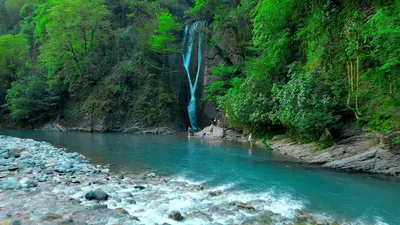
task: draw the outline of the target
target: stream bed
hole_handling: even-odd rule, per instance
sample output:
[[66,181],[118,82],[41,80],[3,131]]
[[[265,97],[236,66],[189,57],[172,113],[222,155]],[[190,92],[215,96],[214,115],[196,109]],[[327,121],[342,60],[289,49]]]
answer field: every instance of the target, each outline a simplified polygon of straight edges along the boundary
[[[22,138],[29,138],[40,141],[46,141],[57,147],[64,148],[70,152],[77,152],[85,156],[94,164],[109,165],[111,171],[126,174],[132,173],[144,174],[153,172],[158,175],[164,175],[175,182],[184,182],[203,186],[209,191],[196,193],[180,191],[178,183],[175,187],[163,186],[153,194],[163,192],[169,199],[157,205],[157,199],[152,203],[155,209],[144,212],[143,218],[159,218],[160,207],[169,208],[173,207],[184,213],[192,209],[201,207],[208,204],[209,198],[202,198],[211,191],[224,194],[216,196],[212,200],[220,205],[224,202],[252,202],[253,206],[260,207],[278,214],[286,218],[293,218],[295,209],[301,209],[318,216],[351,224],[400,224],[400,209],[398,205],[400,201],[400,183],[398,179],[324,170],[319,168],[291,163],[281,156],[255,147],[231,141],[204,139],[189,139],[184,136],[155,136],[107,133],[42,132],[36,131],[0,130],[0,135],[5,135]],[[134,206],[132,212],[140,210]],[[209,207],[213,207],[214,203],[209,203]]]

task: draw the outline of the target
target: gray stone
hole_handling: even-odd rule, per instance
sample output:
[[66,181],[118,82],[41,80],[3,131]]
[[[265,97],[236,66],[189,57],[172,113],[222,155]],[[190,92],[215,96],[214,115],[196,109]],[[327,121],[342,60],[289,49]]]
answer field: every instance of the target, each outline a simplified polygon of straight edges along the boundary
[[107,207],[107,205],[105,204],[96,204],[91,207],[94,209],[106,209]]
[[184,218],[179,211],[173,211],[169,213],[168,218],[172,219],[176,221],[182,221]]
[[330,224],[327,220],[313,216],[307,213],[302,210],[298,209],[297,208],[294,212],[294,220],[295,224],[309,224],[324,225],[328,225]]
[[148,178],[152,178],[156,177],[156,174],[154,173],[149,173],[149,175],[148,173],[146,177]]
[[119,215],[129,215],[129,214],[125,209],[121,208],[117,208],[113,210],[113,213]]
[[55,171],[51,168],[46,168],[44,171],[45,174],[53,174],[54,172]]
[[41,220],[44,221],[51,221],[59,219],[63,218],[62,217],[61,215],[53,213],[44,213],[46,214],[42,215]]
[[136,189],[143,190],[145,189],[145,187],[140,185],[137,185],[133,187]]
[[211,197],[215,197],[221,195],[222,193],[222,191],[213,191],[209,192],[209,194]]
[[129,204],[136,204],[136,201],[133,199],[126,199],[126,202]]
[[33,173],[33,169],[29,168],[26,169],[21,172],[24,174],[32,174]]
[[19,166],[15,165],[10,165],[8,168],[9,171],[17,171],[19,168]]
[[68,163],[64,161],[59,161],[61,162],[57,162],[57,164],[55,168],[55,171],[61,173],[66,173],[72,168],[71,164]]
[[20,157],[22,152],[26,150],[25,148],[15,148],[17,149],[13,149],[8,152],[8,157],[11,158],[11,157],[18,158]]
[[316,144],[315,143],[303,144],[301,145],[297,143],[293,140],[285,136],[281,135],[276,135],[269,144],[271,150],[276,151],[284,155],[287,155],[295,158],[301,161],[310,161],[313,159],[314,155],[318,148]]
[[7,172],[2,172],[4,173],[0,173],[0,178],[4,178],[8,176],[10,174]]
[[38,185],[33,181],[28,181],[27,186],[29,188],[37,187]]
[[68,217],[62,219],[57,222],[57,225],[73,225],[75,224],[73,218],[69,216],[66,216]]
[[74,179],[71,179],[71,183],[80,183],[82,182],[78,179],[76,178],[72,178]]
[[11,225],[22,225],[21,221],[17,219],[15,219],[11,221],[10,224]]
[[9,159],[0,159],[0,165],[6,165],[10,164],[13,160]]
[[80,158],[80,154],[76,152],[72,153],[70,157],[72,158],[79,159]]
[[376,173],[389,175],[400,176],[400,151],[393,150],[389,142],[385,141],[385,135],[381,138],[382,135],[372,132],[365,132],[357,128],[346,126],[341,130],[339,135],[342,139],[338,141],[332,146],[321,151],[309,144],[306,145],[297,143],[284,135],[275,136],[269,144],[272,150],[295,158],[297,161],[305,163],[319,164],[324,167],[341,170],[358,171],[372,173]]
[[21,185],[17,178],[11,177],[7,178],[6,180],[0,181],[0,189],[5,189],[3,190],[12,189],[20,189],[21,187]]
[[39,174],[36,178],[37,181],[41,182],[45,182],[47,180],[47,176],[43,175],[44,174]]
[[255,210],[255,209],[252,205],[240,202],[235,202],[234,204],[237,208],[249,210]]
[[85,197],[86,199],[90,201],[91,200],[104,201],[108,200],[109,196],[109,195],[100,189],[96,189],[95,191],[91,191],[86,194]]
[[369,171],[373,169],[375,164],[376,159],[375,158],[377,151],[378,150],[371,150],[351,157],[340,160],[337,160],[324,164],[323,167],[330,168],[345,170],[367,171]]

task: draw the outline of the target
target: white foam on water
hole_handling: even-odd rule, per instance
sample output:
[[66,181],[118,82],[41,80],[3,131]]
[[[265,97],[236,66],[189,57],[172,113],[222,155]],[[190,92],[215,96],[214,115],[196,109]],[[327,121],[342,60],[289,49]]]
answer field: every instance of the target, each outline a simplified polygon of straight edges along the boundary
[[[352,225],[370,225],[371,223],[372,222],[367,222],[369,221],[365,218],[361,218],[357,219],[355,222],[349,223]],[[378,225],[390,225],[390,224],[385,222],[383,218],[376,216],[374,218],[374,222],[371,224]]]
[[[71,197],[82,200],[82,204],[88,207],[98,203],[90,201],[86,201],[84,197],[87,192],[99,188],[109,194],[112,198],[101,204],[107,204],[109,209],[122,208],[140,219],[140,224],[147,224],[152,225],[156,223],[183,224],[197,225],[214,223],[227,224],[240,224],[251,218],[253,218],[264,213],[273,212],[277,219],[273,224],[281,224],[293,222],[295,209],[305,209],[306,201],[297,199],[293,196],[287,193],[283,193],[276,189],[272,189],[261,193],[252,193],[244,191],[236,191],[232,190],[238,183],[234,183],[203,189],[196,189],[196,185],[200,185],[208,181],[193,181],[180,176],[169,179],[169,182],[158,184],[147,183],[144,190],[136,190],[133,185],[122,185],[114,184],[94,185],[82,187],[80,191],[74,192],[72,187],[68,189],[54,189],[54,192],[62,191]],[[172,211],[178,211],[185,217],[184,221],[178,222],[168,218],[168,214]],[[240,202],[253,206],[256,210],[254,211],[248,211],[237,208],[233,203]],[[371,223],[367,222],[366,218],[359,218],[358,220],[344,223],[354,225],[366,225]],[[329,221],[333,221],[335,217],[325,214],[312,214],[318,218],[325,219]],[[381,225],[387,225],[382,218],[376,217],[374,224]],[[210,196],[210,192],[216,192],[221,191],[218,196]],[[131,204],[125,199],[132,199],[136,201],[136,204]]]
[[[224,224],[240,223],[260,212],[268,210],[287,218],[293,219],[293,209],[301,209],[303,206],[302,202],[294,200],[290,195],[282,195],[285,197],[278,197],[272,192],[266,192],[259,194],[250,193],[242,191],[228,191],[238,184],[232,183],[202,190],[196,189],[195,186],[205,183],[207,181],[193,181],[180,177],[175,177],[165,184],[148,184],[146,188],[140,191],[135,189],[132,185],[125,187],[116,184],[94,185],[83,187],[77,193],[70,190],[64,190],[55,189],[54,192],[62,191],[74,198],[82,200],[82,204],[89,207],[97,203],[84,200],[85,194],[89,191],[100,188],[111,196],[109,200],[103,203],[112,209],[119,208],[123,208],[129,212],[129,214],[139,218],[142,224],[166,223],[175,224],[209,224],[213,222]],[[241,202],[252,205],[256,208],[256,212],[248,212],[238,209],[234,205],[235,202]],[[172,211],[178,211],[185,217],[184,221],[179,222],[169,219],[168,214]],[[136,202],[136,204],[130,204],[125,200],[128,192]],[[212,197],[209,193],[213,191],[221,191],[222,194]],[[119,197],[122,201],[116,201]]]
[[184,173],[181,173],[181,174],[169,177],[171,178],[171,181],[182,182],[183,182],[194,185],[201,185],[206,183],[210,181],[209,179],[200,180],[194,181],[196,180],[191,180],[187,178],[188,175]]

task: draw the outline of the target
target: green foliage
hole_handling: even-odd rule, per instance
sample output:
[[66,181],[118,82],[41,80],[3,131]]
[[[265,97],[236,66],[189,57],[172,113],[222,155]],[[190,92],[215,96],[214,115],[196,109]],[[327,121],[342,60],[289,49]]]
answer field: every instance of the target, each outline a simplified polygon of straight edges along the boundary
[[11,83],[17,80],[20,72],[25,63],[28,58],[28,52],[29,46],[25,38],[21,34],[15,35],[7,34],[9,35],[1,35],[0,38],[0,108],[5,102],[5,98],[7,91],[11,86]]
[[192,13],[196,13],[200,12],[200,10],[210,1],[208,0],[194,0],[194,7],[190,9],[191,14]]
[[261,83],[255,79],[251,80],[246,80],[242,78],[234,78],[232,81],[232,88],[230,88],[225,96],[218,98],[218,103],[221,108],[226,114],[230,122],[234,124],[239,125],[250,124],[256,127],[259,125],[264,125],[269,122],[269,115],[272,110],[274,104],[269,97],[271,93],[266,93],[263,91],[265,83]]
[[[171,122],[179,107],[178,98],[179,94],[177,89],[179,85],[174,73],[167,67],[169,53],[178,51],[176,36],[181,26],[171,14],[171,10],[183,16],[184,8],[174,0],[151,1],[147,0],[89,0],[7,0],[6,4],[0,0],[0,34],[11,33],[0,37],[0,84],[0,105],[4,105],[0,116],[8,117],[19,123],[43,122],[49,119],[62,118],[70,119],[83,118],[91,119],[114,115],[135,117],[154,124],[153,120]],[[146,119],[150,110],[152,116]]]
[[211,18],[214,13],[216,8],[220,5],[221,5],[221,2],[217,0],[193,0],[194,4],[192,8],[191,8],[185,13],[190,14],[191,14],[195,17],[206,18]]
[[[395,124],[399,124],[400,98],[397,88],[400,79],[398,75],[400,54],[399,38],[400,6],[398,1],[384,2],[375,2],[367,8],[362,1],[330,1],[326,2],[287,0],[282,1],[260,0],[252,10],[253,35],[252,40],[253,45],[247,53],[244,70],[245,79],[240,79],[241,84],[230,88],[224,96],[218,98],[219,107],[228,115],[230,122],[239,126],[250,126],[256,129],[271,123],[279,125],[306,139],[318,139],[326,128],[332,128],[339,118],[341,113],[352,112],[357,120],[378,130],[386,132],[395,128]],[[222,29],[229,14],[239,10],[235,9],[220,10],[214,15],[213,28]],[[220,69],[215,68],[215,74],[219,74]],[[214,42],[218,44],[218,39],[214,38]],[[251,108],[250,112],[245,110]]]
[[[102,0],[87,1],[83,0],[67,0],[59,1],[54,0],[52,7],[46,10],[46,14],[39,20],[44,23],[46,33],[46,41],[40,48],[40,52],[39,59],[42,64],[49,72],[52,82],[55,83],[62,79],[67,83],[70,90],[73,91],[87,85],[91,85],[99,79],[98,74],[94,74],[92,68],[96,68],[95,64],[92,60],[99,54],[98,50],[105,42],[109,35],[110,24],[107,18],[109,12],[105,7]],[[65,76],[61,76],[60,71],[64,72]]]
[[316,135],[318,138],[324,129],[338,120],[338,116],[334,116],[334,107],[336,106],[336,102],[332,97],[332,95],[319,79],[318,73],[314,72],[306,74],[299,68],[293,66],[292,68],[290,81],[281,88],[274,87],[273,91],[274,97],[278,104],[275,112],[270,117],[274,123],[278,121],[291,131],[300,135]]
[[231,76],[236,73],[238,72],[239,66],[237,65],[226,66],[226,63],[223,62],[218,65],[218,66],[211,68],[211,74],[217,77],[227,76]]
[[8,30],[7,23],[7,17],[6,12],[5,1],[3,0],[1,1],[0,2],[0,35],[6,34]]
[[[20,20],[20,15],[19,17],[20,10],[27,1],[28,3],[28,0],[2,0],[6,2],[5,3],[0,3],[5,5],[4,12],[6,14],[5,16],[7,17],[5,22],[6,22],[7,29],[13,28],[14,30],[10,31],[14,33],[18,32],[18,24]],[[0,9],[1,11],[1,7]]]
[[369,124],[376,129],[386,132],[393,128],[400,120],[400,116],[398,113],[400,109],[400,94],[396,87],[400,82],[400,76],[398,75],[400,67],[400,45],[398,41],[400,37],[400,7],[397,1],[395,5],[379,9],[374,16],[365,23],[362,28],[362,35],[365,42],[365,47],[369,49],[365,54],[365,62],[371,65],[364,73],[362,82],[364,87],[361,93],[363,102],[361,107],[365,114],[363,119],[369,121]]
[[175,22],[171,14],[167,11],[163,11],[156,14],[157,20],[156,27],[154,31],[154,34],[150,36],[149,43],[152,50],[158,53],[162,53],[177,52],[178,48],[176,42],[175,34],[180,28],[179,24]]
[[34,122],[40,121],[44,119],[47,119],[54,113],[59,100],[58,96],[50,90],[45,76],[42,76],[38,74],[32,74],[32,75],[21,80],[12,83],[12,87],[8,90],[7,97],[7,106],[10,111],[12,119],[17,121]]
[[271,148],[269,144],[266,142],[268,141],[267,138],[263,138],[262,141],[261,141],[264,146],[265,150],[267,151],[271,150]]
[[28,52],[29,46],[26,39],[21,34],[13,35],[9,34],[0,36],[0,77],[3,78],[10,75],[13,79],[17,79],[17,74],[18,72],[24,64],[28,57]]
[[396,145],[400,145],[400,137],[396,136],[393,140],[393,143],[391,144]]
[[[400,95],[398,89],[400,81],[400,4],[399,0],[387,1],[355,1],[241,0],[236,1],[192,0],[191,8],[181,1],[171,0],[2,0],[0,6],[0,105],[4,105],[2,114],[9,114],[13,119],[27,122],[52,117],[55,108],[63,109],[65,105],[71,105],[72,114],[82,117],[100,118],[116,114],[138,118],[148,124],[173,120],[179,112],[180,79],[185,79],[170,67],[177,60],[172,60],[180,50],[178,37],[182,24],[198,21],[208,21],[211,32],[206,32],[209,42],[223,62],[210,70],[214,80],[207,88],[205,100],[215,101],[232,125],[246,127],[260,134],[271,126],[280,126],[305,139],[320,140],[323,146],[332,142],[323,135],[337,123],[340,116],[352,114],[359,125],[365,125],[384,132],[399,130],[400,114]],[[61,110],[58,116],[71,115]],[[228,48],[224,42],[231,40]]]
[[222,96],[225,94],[228,85],[223,81],[214,81],[214,82],[210,84],[207,88],[206,93],[207,93],[205,97],[204,96],[204,100],[211,100],[215,101],[216,100],[218,96]]
[[207,88],[206,95],[203,100],[207,100],[216,101],[218,97],[223,96],[230,87],[231,87],[230,83],[230,78],[234,77],[236,73],[237,73],[239,69],[239,65],[226,66],[226,63],[222,62],[217,66],[210,69],[211,74],[216,77],[216,80],[210,84]]

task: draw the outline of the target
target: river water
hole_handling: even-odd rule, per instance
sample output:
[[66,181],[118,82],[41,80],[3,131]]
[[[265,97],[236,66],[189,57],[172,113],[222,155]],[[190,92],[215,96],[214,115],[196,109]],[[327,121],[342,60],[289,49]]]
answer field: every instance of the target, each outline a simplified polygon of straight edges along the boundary
[[396,179],[330,171],[282,161],[280,156],[257,148],[231,141],[191,139],[181,136],[151,136],[124,134],[76,133],[72,132],[41,132],[10,130],[0,130],[0,135],[5,135],[48,142],[56,146],[65,148],[69,151],[76,151],[88,157],[92,163],[105,165],[109,164],[112,170],[126,172],[153,172],[170,176],[174,178],[200,183],[208,188],[218,188],[235,193],[242,193],[242,197],[256,196],[273,201],[271,210],[291,217],[294,209],[300,208],[315,214],[355,224],[400,224],[400,181]]

